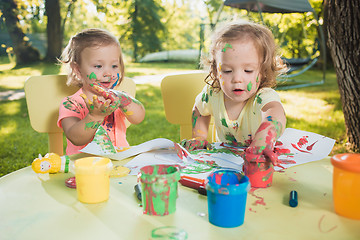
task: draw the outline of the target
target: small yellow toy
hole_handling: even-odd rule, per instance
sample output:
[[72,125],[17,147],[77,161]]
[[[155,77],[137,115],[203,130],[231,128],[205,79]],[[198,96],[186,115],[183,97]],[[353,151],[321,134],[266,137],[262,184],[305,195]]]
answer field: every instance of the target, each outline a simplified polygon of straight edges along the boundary
[[33,160],[32,164],[32,168],[34,172],[39,173],[50,173],[65,172],[65,173],[69,172],[69,166],[70,160],[69,156],[66,155],[61,157],[57,154],[53,153],[47,153],[46,155],[42,157],[39,153],[39,157]]

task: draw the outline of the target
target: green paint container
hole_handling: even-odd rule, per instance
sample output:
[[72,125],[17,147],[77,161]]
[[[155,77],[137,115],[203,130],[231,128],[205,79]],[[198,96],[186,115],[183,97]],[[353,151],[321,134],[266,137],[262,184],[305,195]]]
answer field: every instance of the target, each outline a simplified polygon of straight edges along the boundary
[[140,169],[140,178],[142,189],[142,197],[143,213],[150,215],[162,216],[170,214],[175,212],[176,208],[177,191],[178,187],[178,182],[180,179],[180,173],[178,168],[174,166],[170,165],[150,165],[144,167]]

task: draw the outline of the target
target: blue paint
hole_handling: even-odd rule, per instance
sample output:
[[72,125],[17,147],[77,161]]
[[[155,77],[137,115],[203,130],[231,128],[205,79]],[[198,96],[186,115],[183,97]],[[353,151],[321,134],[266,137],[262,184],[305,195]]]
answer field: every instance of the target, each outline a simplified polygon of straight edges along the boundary
[[115,83],[110,87],[110,89],[114,89],[117,85],[119,81],[120,77],[119,78],[119,73],[117,73],[117,79]]
[[209,175],[208,182],[206,186],[208,199],[208,210],[210,223],[220,227],[228,228],[237,227],[243,224],[244,220],[246,205],[247,193],[250,187],[248,176],[245,176],[239,172],[232,170],[219,170]]

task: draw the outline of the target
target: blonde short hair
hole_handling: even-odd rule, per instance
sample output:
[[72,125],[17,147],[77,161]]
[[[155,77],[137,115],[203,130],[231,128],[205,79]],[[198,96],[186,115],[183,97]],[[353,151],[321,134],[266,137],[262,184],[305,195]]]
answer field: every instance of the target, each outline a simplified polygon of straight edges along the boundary
[[279,53],[278,55],[279,50],[275,42],[272,32],[266,27],[262,25],[250,22],[242,21],[233,21],[235,22],[230,22],[222,26],[215,31],[212,36],[212,41],[209,52],[209,58],[203,58],[202,65],[209,67],[209,75],[206,77],[205,82],[212,86],[216,91],[220,90],[220,83],[218,77],[216,55],[221,49],[223,44],[233,40],[252,40],[258,52],[262,57],[262,61],[260,69],[261,78],[260,81],[259,89],[266,87],[276,87],[276,77],[281,74],[286,72],[287,68],[281,59]]
[[59,62],[64,65],[68,68],[68,76],[67,85],[74,85],[82,88],[82,80],[77,78],[75,74],[72,66],[75,64],[80,64],[81,60],[80,56],[82,51],[86,48],[91,47],[103,46],[107,46],[113,44],[117,45],[120,49],[120,54],[119,58],[120,66],[120,74],[119,85],[124,77],[124,63],[120,44],[117,38],[109,32],[105,30],[101,29],[94,29],[86,29],[78,33],[69,40],[69,42],[63,51],[61,56]]

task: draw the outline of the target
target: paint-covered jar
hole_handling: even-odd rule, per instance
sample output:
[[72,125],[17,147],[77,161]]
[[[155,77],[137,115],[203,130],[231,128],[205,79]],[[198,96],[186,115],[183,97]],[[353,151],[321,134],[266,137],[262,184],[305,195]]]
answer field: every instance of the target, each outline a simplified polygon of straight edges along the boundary
[[178,182],[180,179],[180,173],[178,168],[174,166],[170,165],[151,165],[140,168],[140,179],[142,191],[142,198],[143,212],[144,214],[162,216],[170,214],[175,212],[176,208],[176,203],[178,187]]
[[331,162],[334,167],[333,176],[333,197],[335,212],[340,215],[350,218],[355,219],[360,219],[360,158],[360,154],[352,153],[346,153],[344,154],[337,154],[331,158]]
[[249,179],[241,173],[233,170],[218,170],[209,175],[207,179],[206,190],[207,188],[208,207],[209,219],[210,223],[220,227],[228,228],[237,227],[243,224],[245,215],[247,193],[250,188]]

